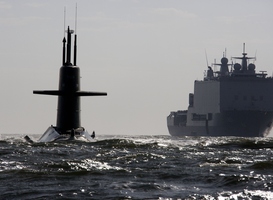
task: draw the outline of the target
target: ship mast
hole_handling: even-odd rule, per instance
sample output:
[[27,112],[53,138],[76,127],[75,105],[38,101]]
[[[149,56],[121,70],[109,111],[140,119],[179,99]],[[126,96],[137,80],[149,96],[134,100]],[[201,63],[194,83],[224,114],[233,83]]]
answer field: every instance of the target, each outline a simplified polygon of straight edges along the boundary
[[248,68],[247,67],[247,60],[251,59],[255,59],[255,57],[249,57],[245,56],[248,54],[245,52],[245,43],[243,43],[243,54],[242,52],[243,57],[231,57],[235,59],[240,59],[242,60],[242,64],[240,65],[242,65],[241,72],[243,73],[247,72]]

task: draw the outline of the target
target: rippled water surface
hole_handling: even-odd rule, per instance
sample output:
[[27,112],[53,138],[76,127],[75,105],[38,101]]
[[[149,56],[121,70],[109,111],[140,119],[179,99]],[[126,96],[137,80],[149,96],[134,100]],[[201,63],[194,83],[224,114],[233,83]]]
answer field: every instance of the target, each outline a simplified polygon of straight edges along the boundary
[[[218,137],[214,138],[204,137],[189,137],[175,138],[168,136],[99,136],[95,142],[76,141],[52,143],[29,144],[23,140],[23,135],[2,135],[0,142],[0,183],[1,199],[217,199],[221,200],[228,199],[273,199],[273,138],[250,138]],[[37,135],[30,138],[37,139]]]

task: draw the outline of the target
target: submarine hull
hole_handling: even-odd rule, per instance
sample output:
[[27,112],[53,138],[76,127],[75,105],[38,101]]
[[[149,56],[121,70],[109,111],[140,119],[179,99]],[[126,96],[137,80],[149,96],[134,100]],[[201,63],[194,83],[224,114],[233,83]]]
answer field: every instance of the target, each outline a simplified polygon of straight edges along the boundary
[[72,66],[68,65],[69,66],[63,66],[60,68],[59,91],[62,91],[63,94],[58,96],[57,125],[57,130],[62,133],[63,133],[70,130],[79,128],[81,127],[80,112],[80,97],[75,93],[80,90],[80,71],[79,67],[75,66]]
[[177,116],[175,112],[168,116],[167,121],[168,128],[170,135],[175,136],[226,136],[249,137],[264,137],[268,135],[273,125],[273,112],[257,111],[228,111],[220,113],[214,115],[214,121],[205,120],[196,122],[196,125],[188,126],[185,123],[182,118]]
[[[72,134],[68,132],[65,134],[60,134],[56,127],[50,126],[39,139],[38,142],[52,142],[65,141],[69,141],[77,139],[83,139],[89,141],[94,141],[94,136],[90,136],[89,133],[82,128],[74,129]],[[25,138],[29,143],[33,143],[33,142],[27,135]]]

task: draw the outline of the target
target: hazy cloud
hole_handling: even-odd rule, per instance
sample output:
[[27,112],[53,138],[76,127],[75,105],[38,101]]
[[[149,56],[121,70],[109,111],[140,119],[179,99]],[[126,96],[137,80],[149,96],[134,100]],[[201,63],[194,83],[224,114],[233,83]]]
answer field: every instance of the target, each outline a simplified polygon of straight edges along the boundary
[[156,9],[152,9],[151,12],[152,14],[161,15],[167,17],[172,17],[172,16],[184,18],[196,18],[197,16],[196,14],[188,12],[189,11],[184,11],[173,8],[154,8]]
[[23,26],[28,24],[31,23],[47,19],[49,18],[44,18],[31,16],[29,17],[14,17],[4,18],[0,18],[0,23],[1,25],[12,26]]
[[12,5],[6,2],[2,1],[0,1],[0,9],[9,9],[13,6]]
[[46,5],[45,3],[37,2],[32,2],[25,4],[30,7],[37,8],[38,8],[42,7]]

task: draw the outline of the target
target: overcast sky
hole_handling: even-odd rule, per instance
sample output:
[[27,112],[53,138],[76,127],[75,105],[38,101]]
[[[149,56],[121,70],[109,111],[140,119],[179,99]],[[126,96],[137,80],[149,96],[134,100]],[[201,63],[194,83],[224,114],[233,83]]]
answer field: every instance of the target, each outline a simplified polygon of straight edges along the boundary
[[172,111],[187,109],[188,103],[188,93],[193,92],[194,79],[203,79],[204,72],[207,68],[205,52],[206,50],[209,64],[215,61],[219,62],[226,48],[228,59],[232,56],[241,56],[244,42],[249,56],[257,56],[256,65],[256,71],[265,70],[271,77],[273,70],[273,0],[267,0],[156,0],[80,0],[76,1],[52,0],[10,0],[0,2],[0,62],[0,133],[18,133],[41,134],[51,125],[56,125],[57,96],[33,95],[32,90],[58,89],[59,69],[62,63],[62,41],[64,34],[64,7],[66,7],[66,24],[75,30],[75,6],[77,1],[78,13],[77,29],[78,41],[78,59],[77,63],[81,70],[81,90],[108,92],[108,97],[82,97],[81,106],[82,125],[91,133],[94,129],[97,134],[124,134],[133,135],[168,134],[166,122],[166,117]]

